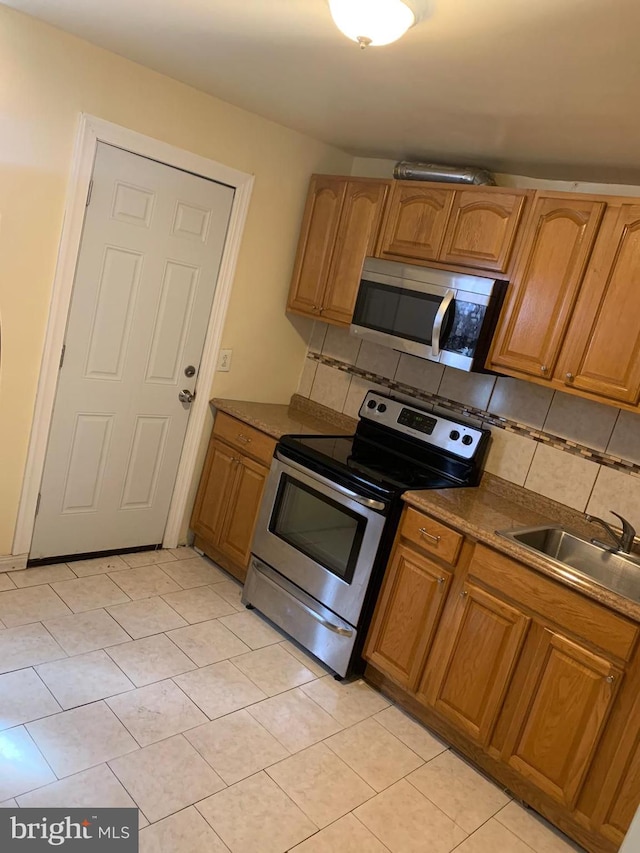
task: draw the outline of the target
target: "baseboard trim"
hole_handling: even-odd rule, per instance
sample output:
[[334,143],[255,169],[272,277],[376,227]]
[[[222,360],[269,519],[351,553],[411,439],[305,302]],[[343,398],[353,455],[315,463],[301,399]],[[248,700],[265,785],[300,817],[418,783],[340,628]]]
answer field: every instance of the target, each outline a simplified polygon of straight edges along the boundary
[[12,555],[0,556],[0,572],[25,569],[27,565],[28,554],[22,554],[20,555]]

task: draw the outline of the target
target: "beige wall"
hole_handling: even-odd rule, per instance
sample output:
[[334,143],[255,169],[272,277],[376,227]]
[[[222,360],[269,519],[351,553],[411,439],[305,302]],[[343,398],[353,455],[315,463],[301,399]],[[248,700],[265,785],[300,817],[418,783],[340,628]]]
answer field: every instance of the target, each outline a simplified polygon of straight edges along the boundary
[[234,350],[231,373],[217,375],[212,392],[219,396],[285,402],[296,388],[306,349],[309,325],[286,318],[283,310],[309,175],[314,171],[350,173],[352,158],[344,153],[216,99],[22,15],[0,6],[0,315],[2,347],[0,369],[0,555],[10,553],[23,474],[74,140],[80,111],[89,113],[254,175],[255,184],[222,344]]

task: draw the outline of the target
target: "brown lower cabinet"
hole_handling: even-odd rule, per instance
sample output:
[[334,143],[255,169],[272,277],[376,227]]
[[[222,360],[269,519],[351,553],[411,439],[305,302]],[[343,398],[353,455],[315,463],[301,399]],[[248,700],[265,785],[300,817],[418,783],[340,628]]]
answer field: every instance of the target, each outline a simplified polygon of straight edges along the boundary
[[[461,533],[407,506],[399,530],[366,643],[367,677],[498,781],[593,853],[617,851],[640,800],[640,654],[637,650],[638,624],[617,612],[487,546],[462,537]],[[434,556],[434,523],[462,541],[454,558]],[[423,543],[413,535],[420,527],[428,533]]]
[[250,557],[250,548],[271,458],[276,443],[274,439],[223,413],[217,414],[191,519],[191,528],[196,534],[195,545],[238,579],[244,581]]

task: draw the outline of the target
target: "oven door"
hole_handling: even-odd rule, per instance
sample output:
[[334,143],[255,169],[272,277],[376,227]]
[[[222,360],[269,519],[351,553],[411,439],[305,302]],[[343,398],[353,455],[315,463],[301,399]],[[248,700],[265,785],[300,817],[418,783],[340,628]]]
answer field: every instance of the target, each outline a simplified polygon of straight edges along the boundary
[[308,594],[352,625],[357,626],[360,613],[388,512],[388,503],[360,495],[310,470],[296,462],[284,458],[276,452],[266,486],[252,547],[254,554]]

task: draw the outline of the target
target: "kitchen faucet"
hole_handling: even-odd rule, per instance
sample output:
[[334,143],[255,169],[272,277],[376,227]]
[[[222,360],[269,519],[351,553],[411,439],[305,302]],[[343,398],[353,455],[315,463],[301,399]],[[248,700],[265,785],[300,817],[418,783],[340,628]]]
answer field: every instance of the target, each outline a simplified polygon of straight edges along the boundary
[[585,519],[590,522],[595,522],[601,525],[615,543],[615,549],[613,549],[605,543],[597,539],[592,539],[591,542],[608,550],[617,550],[626,553],[630,553],[634,542],[636,531],[630,522],[614,511],[610,510],[611,514],[615,515],[622,523],[622,530],[621,534],[617,534],[607,522],[600,518],[587,514]]

